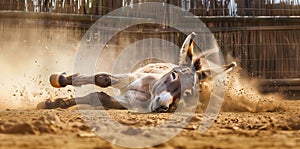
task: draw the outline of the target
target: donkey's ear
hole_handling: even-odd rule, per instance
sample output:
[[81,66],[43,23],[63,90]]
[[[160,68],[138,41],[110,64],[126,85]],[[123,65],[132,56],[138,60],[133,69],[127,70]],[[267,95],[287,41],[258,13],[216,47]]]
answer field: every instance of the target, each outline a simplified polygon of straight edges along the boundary
[[194,39],[196,35],[197,34],[193,32],[187,36],[183,44],[182,45],[180,52],[180,60],[179,64],[182,65],[191,65],[192,63],[194,52],[194,43],[193,39]]
[[198,57],[193,59],[192,62],[192,70],[196,72],[197,71],[201,70],[202,69],[201,56]]
[[197,77],[198,75],[198,80],[201,81],[205,80],[211,77],[211,72],[208,68],[207,70],[200,70],[196,71]]

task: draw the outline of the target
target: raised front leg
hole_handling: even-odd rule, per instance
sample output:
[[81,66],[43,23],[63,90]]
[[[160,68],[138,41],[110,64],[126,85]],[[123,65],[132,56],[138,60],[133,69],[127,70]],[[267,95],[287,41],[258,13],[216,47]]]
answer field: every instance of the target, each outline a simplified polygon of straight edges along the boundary
[[38,109],[47,109],[62,108],[64,109],[68,108],[77,104],[88,104],[92,106],[102,106],[106,109],[125,109],[123,105],[118,102],[117,100],[103,92],[94,92],[96,93],[91,93],[87,95],[82,97],[72,98],[59,98],[53,101],[49,100],[46,101],[38,105]]
[[100,73],[95,75],[87,76],[77,74],[71,75],[67,75],[63,73],[64,74],[54,74],[50,76],[50,82],[53,87],[59,88],[64,87],[68,85],[76,86],[80,86],[90,84],[94,84],[100,87],[104,87],[103,88],[107,87],[112,86],[116,88],[120,88],[121,89],[125,87],[130,83],[136,79],[136,76],[133,74],[122,74],[114,75],[106,73]]

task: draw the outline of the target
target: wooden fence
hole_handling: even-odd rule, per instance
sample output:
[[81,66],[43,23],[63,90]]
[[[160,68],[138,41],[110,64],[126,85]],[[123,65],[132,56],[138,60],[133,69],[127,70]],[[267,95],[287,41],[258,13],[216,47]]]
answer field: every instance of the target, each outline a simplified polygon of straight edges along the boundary
[[300,22],[300,17],[289,17],[259,18],[253,17],[248,19],[240,18],[241,19],[234,18],[221,21],[221,19],[210,26],[221,48],[225,54],[228,53],[241,60],[241,66],[247,70],[250,76],[263,79],[275,79],[300,78],[300,26],[298,25]]
[[[240,60],[240,65],[248,72],[249,76],[262,79],[277,79],[300,78],[300,18],[295,16],[296,17],[199,17],[209,28],[213,32],[224,55],[228,54]],[[68,37],[76,37],[71,34],[74,33],[78,38],[85,33],[85,31],[100,17],[92,16],[62,15],[50,14],[20,13],[0,13],[0,24],[7,24],[9,19],[10,24],[15,24],[23,27],[36,28],[43,26],[54,28],[66,28],[70,30],[74,30]],[[164,28],[158,25],[142,25],[144,24],[132,27],[121,33],[113,40],[111,42],[116,45],[127,39],[129,44],[141,39],[152,38],[160,38],[171,42],[179,46],[183,41],[185,37],[184,34],[170,28]],[[30,18],[32,21],[25,21]],[[120,51],[123,49],[120,46]]]

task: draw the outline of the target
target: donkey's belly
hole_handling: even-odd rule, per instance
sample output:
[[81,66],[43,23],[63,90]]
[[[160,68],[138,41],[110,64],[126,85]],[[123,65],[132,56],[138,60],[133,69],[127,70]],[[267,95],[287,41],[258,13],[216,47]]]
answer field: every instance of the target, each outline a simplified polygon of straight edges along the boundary
[[134,102],[147,102],[149,99],[150,101],[151,95],[142,91],[138,90],[130,90],[126,92],[126,97]]
[[132,82],[122,90],[122,94],[118,99],[127,109],[135,111],[144,112],[150,112],[149,107],[152,99],[151,96],[151,86],[153,86],[157,80],[159,80],[162,76],[174,68],[176,65],[169,63],[152,63],[154,64],[149,64],[135,71],[134,74],[135,74],[137,79]]
[[124,91],[123,95],[116,97],[116,98],[126,109],[134,111],[143,112],[149,112],[149,107],[151,100],[151,95],[139,90],[129,90],[125,92]]

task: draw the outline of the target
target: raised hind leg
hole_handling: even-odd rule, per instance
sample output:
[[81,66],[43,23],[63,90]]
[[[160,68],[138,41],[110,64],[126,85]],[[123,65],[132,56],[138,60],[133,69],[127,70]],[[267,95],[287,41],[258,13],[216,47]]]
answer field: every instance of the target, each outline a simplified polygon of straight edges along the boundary
[[102,106],[106,109],[125,109],[125,107],[117,101],[117,100],[103,92],[94,92],[82,97],[72,98],[59,98],[53,101],[49,100],[46,101],[38,105],[38,109],[48,109],[61,108],[65,109],[75,105],[78,104],[88,104],[92,106]]
[[211,77],[211,76],[213,72],[214,76],[217,76],[224,73],[227,73],[234,69],[235,66],[236,68],[237,64],[234,62],[231,63],[226,65],[225,65],[221,67],[218,67],[206,69],[199,70],[196,72],[198,76],[199,81],[204,80],[210,77]]
[[80,86],[90,84],[94,84],[100,87],[104,87],[103,88],[107,87],[112,86],[116,88],[122,89],[126,87],[126,86],[137,78],[137,76],[133,74],[121,74],[115,75],[107,73],[98,73],[98,74],[87,76],[76,74],[72,75],[60,74],[54,74],[50,76],[50,82],[53,87],[55,87],[59,88],[64,87],[68,85],[76,86]]

